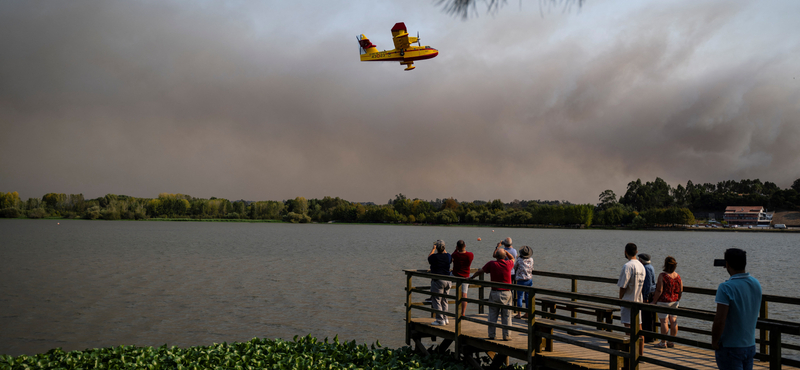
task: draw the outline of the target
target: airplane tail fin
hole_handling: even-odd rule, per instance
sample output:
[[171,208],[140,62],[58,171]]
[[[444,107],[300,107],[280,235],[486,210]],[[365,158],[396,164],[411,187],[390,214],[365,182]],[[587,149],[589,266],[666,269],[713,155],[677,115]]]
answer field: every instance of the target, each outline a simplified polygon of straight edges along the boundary
[[360,49],[360,54],[364,54],[378,52],[376,45],[372,44],[367,37],[363,34],[361,34],[357,39],[359,43]]

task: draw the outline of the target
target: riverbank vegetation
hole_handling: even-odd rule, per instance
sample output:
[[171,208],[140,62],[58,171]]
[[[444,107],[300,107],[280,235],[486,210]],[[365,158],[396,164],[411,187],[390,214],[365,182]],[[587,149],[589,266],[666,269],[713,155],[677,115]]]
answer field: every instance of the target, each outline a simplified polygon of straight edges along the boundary
[[632,181],[628,184],[626,193],[620,198],[611,190],[600,192],[598,204],[573,204],[567,201],[517,200],[506,203],[500,200],[461,202],[453,198],[431,200],[411,199],[400,193],[385,204],[353,202],[327,196],[321,199],[307,199],[302,197],[281,201],[233,201],[212,197],[207,199],[181,194],[162,193],[156,198],[139,198],[122,195],[108,194],[99,198],[87,199],[81,194],[48,193],[41,198],[32,198],[22,201],[17,192],[0,193],[0,218],[44,218],[49,217],[118,220],[122,219],[135,220],[157,219],[162,220],[268,220],[298,223],[320,222],[396,223],[419,224],[541,225],[566,225],[588,227],[594,225],[632,225],[636,227],[659,225],[691,224],[695,222],[695,214],[706,212],[719,212],[727,206],[760,205],[770,210],[781,209],[800,210],[800,178],[789,189],[781,189],[773,183],[758,180],[726,181],[715,184],[696,185],[691,182],[674,188],[658,177],[653,182]]
[[[263,339],[255,338],[247,342],[237,342],[185,348],[161,346],[156,348],[148,347],[123,346],[66,352],[57,348],[42,354],[31,356],[24,355],[15,357],[0,355],[0,370],[35,369],[71,369],[75,368],[92,369],[146,369],[153,370],[176,369],[278,369],[286,370],[347,369],[388,369],[392,370],[421,369],[467,369],[466,365],[454,361],[451,354],[432,354],[426,357],[416,354],[409,346],[398,349],[381,348],[379,343],[368,346],[364,344],[358,345],[354,341],[340,343],[338,337],[331,341],[307,337],[296,337],[291,341]],[[483,360],[488,363],[488,358]]]

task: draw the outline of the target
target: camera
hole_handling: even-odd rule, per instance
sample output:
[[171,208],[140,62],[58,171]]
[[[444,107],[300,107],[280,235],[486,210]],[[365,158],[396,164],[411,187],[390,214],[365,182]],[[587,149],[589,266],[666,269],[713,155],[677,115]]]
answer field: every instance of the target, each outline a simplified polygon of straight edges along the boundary
[[713,266],[718,267],[724,267],[726,266],[726,262],[725,259],[715,259],[714,262]]

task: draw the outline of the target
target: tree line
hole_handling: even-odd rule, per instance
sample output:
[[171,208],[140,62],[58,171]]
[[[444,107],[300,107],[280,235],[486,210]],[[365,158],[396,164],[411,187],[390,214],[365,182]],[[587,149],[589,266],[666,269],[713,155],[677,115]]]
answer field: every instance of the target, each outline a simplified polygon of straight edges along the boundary
[[116,220],[173,219],[177,218],[188,219],[271,220],[299,223],[336,221],[343,222],[429,224],[554,225],[632,225],[636,226],[690,224],[695,222],[694,213],[708,210],[719,211],[727,206],[746,205],[760,205],[772,210],[776,208],[800,209],[800,178],[789,189],[780,189],[774,183],[757,180],[726,181],[715,184],[694,185],[691,181],[673,188],[659,177],[652,182],[630,181],[625,194],[618,199],[613,190],[606,190],[599,195],[599,204],[573,204],[567,201],[517,200],[507,203],[500,200],[460,202],[453,198],[431,200],[411,199],[400,193],[385,204],[361,203],[327,196],[321,199],[307,199],[302,197],[281,201],[232,201],[220,198],[197,198],[183,194],[160,193],[157,198],[142,198],[111,194],[93,199],[85,199],[82,194],[49,193],[39,198],[32,198],[22,201],[17,192],[0,193],[0,218],[36,218],[53,217]]

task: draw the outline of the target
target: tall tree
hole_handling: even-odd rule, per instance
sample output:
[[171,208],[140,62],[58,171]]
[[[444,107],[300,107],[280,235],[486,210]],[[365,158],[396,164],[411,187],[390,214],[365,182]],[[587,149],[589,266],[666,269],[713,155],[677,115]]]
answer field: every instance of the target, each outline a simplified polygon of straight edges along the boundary
[[611,190],[609,189],[604,191],[599,195],[599,199],[600,203],[596,206],[601,210],[604,210],[614,206],[617,202],[616,194]]

